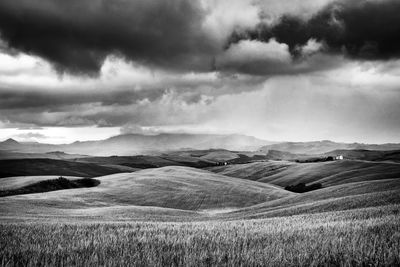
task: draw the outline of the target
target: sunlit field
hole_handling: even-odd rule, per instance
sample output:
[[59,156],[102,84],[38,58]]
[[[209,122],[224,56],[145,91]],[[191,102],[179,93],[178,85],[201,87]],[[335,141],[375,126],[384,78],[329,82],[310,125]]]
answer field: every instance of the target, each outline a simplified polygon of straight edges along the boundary
[[69,265],[90,266],[104,265],[109,266],[145,265],[150,266],[207,266],[211,265],[230,266],[272,266],[283,265],[292,266],[349,265],[369,266],[388,265],[395,266],[400,264],[400,205],[390,205],[383,207],[369,208],[346,211],[253,220],[223,221],[216,220],[203,222],[139,222],[125,223],[83,222],[77,221],[65,223],[56,222],[14,223],[4,223],[0,225],[1,233],[1,250],[0,254],[2,266],[65,266]]

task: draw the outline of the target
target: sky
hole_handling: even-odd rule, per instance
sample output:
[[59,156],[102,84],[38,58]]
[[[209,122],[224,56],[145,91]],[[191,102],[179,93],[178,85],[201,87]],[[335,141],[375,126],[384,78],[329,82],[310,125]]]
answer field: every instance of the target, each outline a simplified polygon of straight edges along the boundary
[[12,137],[20,141],[31,141],[47,143],[68,143],[78,140],[97,140],[120,134],[137,133],[145,134],[170,133],[188,133],[245,134],[272,141],[296,141],[327,140],[372,143],[400,142],[400,15],[400,0],[133,0],[0,0],[0,140]]

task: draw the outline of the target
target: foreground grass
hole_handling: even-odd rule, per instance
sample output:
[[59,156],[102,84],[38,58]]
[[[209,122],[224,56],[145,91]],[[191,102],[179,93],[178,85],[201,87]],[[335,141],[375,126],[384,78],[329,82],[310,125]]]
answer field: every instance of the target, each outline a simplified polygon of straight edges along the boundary
[[255,220],[244,220],[227,222],[217,221],[181,223],[143,222],[131,223],[89,223],[85,222],[63,223],[38,223],[0,224],[0,265],[5,266],[44,266],[67,265],[92,266],[104,265],[111,266],[139,265],[156,266],[207,266],[211,265],[260,266],[295,265],[305,266],[328,265],[391,265],[395,266],[400,264],[400,217],[398,204],[390,206],[357,210]]

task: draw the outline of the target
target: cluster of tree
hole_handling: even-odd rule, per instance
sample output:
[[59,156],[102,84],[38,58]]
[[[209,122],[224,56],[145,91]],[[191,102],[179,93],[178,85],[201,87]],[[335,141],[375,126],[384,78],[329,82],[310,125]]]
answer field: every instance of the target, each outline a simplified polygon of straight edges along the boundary
[[307,185],[304,183],[299,183],[295,185],[289,185],[285,187],[285,191],[286,190],[298,193],[302,193],[314,190],[320,189],[322,188],[322,184],[320,183],[316,183],[308,185]]
[[16,189],[3,191],[0,191],[0,197],[4,197],[8,196],[26,194],[47,192],[68,189],[83,188],[96,186],[100,184],[100,181],[95,179],[87,178],[78,179],[74,180],[70,180],[61,176],[56,179],[45,180]]
[[334,158],[332,156],[328,156],[328,157],[317,158],[313,158],[301,159],[302,160],[297,159],[296,162],[301,163],[312,163],[321,162],[334,161]]
[[228,164],[243,164],[250,163],[256,161],[263,161],[269,158],[263,155],[259,155],[249,156],[243,154],[239,154],[237,155],[240,157],[229,160],[228,159]]

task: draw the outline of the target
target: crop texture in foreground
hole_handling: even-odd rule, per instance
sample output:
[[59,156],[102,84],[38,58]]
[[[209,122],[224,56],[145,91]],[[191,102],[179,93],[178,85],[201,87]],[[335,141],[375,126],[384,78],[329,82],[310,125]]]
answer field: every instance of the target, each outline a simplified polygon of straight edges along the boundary
[[357,210],[255,220],[246,220],[226,222],[219,221],[180,223],[142,222],[132,223],[99,223],[77,222],[65,224],[57,223],[1,224],[1,249],[0,260],[2,266],[25,265],[29,266],[80,265],[88,266],[107,265],[195,266],[216,265],[254,265],[259,266],[296,265],[305,266],[328,265],[400,265],[400,218],[398,205],[378,208]]

